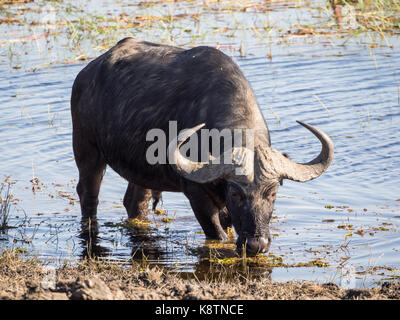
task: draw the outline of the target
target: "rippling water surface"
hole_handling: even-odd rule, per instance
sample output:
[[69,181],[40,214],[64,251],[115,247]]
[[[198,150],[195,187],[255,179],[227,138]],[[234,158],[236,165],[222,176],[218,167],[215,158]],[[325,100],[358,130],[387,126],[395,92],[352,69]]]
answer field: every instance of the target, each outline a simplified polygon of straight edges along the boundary
[[[398,37],[386,37],[384,45],[371,48],[364,44],[363,35],[351,41],[334,38],[295,39],[290,43],[271,42],[267,47],[251,37],[246,39],[246,55],[241,56],[221,40],[221,50],[234,57],[252,85],[270,129],[273,146],[298,162],[310,161],[319,151],[319,141],[294,121],[299,120],[313,124],[329,134],[335,145],[335,159],[327,172],[317,179],[304,184],[288,181],[280,188],[271,227],[273,238],[270,254],[280,258],[288,265],[318,261],[327,263],[325,267],[275,267],[269,275],[275,280],[303,279],[343,283],[344,277],[358,287],[373,285],[378,280],[398,277],[400,273],[400,239],[399,235],[400,213],[400,133],[400,58]],[[104,178],[101,191],[97,225],[87,232],[87,226],[81,225],[79,205],[75,188],[78,178],[71,145],[70,93],[74,78],[87,62],[60,64],[31,69],[46,62],[49,56],[40,55],[31,43],[32,52],[20,57],[24,64],[22,68],[11,68],[6,49],[3,45],[0,60],[0,178],[13,182],[11,191],[15,200],[11,209],[10,228],[0,234],[0,246],[7,248],[21,248],[57,263],[86,256],[89,251],[122,262],[144,256],[149,260],[181,271],[192,272],[201,269],[201,262],[210,252],[202,250],[207,244],[186,198],[182,194],[164,193],[162,205],[172,222],[164,223],[161,216],[150,214],[150,228],[142,231],[127,229],[123,225],[126,214],[121,202],[127,183],[109,168]],[[292,14],[294,9],[283,5],[272,10],[271,20],[279,15]],[[268,52],[272,52],[272,59],[268,59]]]

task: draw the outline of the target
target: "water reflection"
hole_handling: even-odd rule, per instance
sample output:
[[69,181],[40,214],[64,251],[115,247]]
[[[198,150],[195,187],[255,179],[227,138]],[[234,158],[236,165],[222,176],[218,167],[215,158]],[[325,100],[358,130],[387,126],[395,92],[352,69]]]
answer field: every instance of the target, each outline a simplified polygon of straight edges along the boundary
[[108,256],[110,253],[109,249],[99,244],[99,225],[97,219],[93,219],[89,218],[90,219],[82,219],[81,224],[81,229],[79,235],[80,240],[81,238],[81,255],[80,255],[82,259],[89,258],[99,258]]
[[197,261],[193,265],[193,272],[183,272],[184,276],[201,280],[208,279],[222,279],[228,280],[243,276],[243,279],[256,278],[260,277],[270,279],[272,271],[272,267],[266,266],[259,266],[248,264],[246,258],[240,256],[232,242],[221,242],[206,240],[205,239],[204,244],[192,249],[190,253],[197,257]]
[[[169,252],[162,248],[166,238],[156,234],[152,228],[148,227],[139,227],[137,228],[124,222],[118,223],[105,223],[105,226],[113,228],[111,234],[121,233],[128,239],[125,246],[130,248],[130,259],[132,259],[139,262],[144,260],[151,261],[164,261]],[[81,247],[81,258],[113,258],[113,253],[109,246],[107,247],[103,245],[106,238],[111,233],[105,227],[101,232],[98,220],[89,218],[90,219],[82,219],[81,224],[81,229],[79,235]],[[127,260],[127,254],[123,255],[123,260]]]
[[128,229],[126,232],[128,236],[129,240],[128,244],[131,248],[131,259],[138,261],[148,260],[149,261],[159,261],[168,260],[168,251],[162,248],[163,246],[162,241],[163,243],[164,238],[155,234],[149,230],[137,229]]

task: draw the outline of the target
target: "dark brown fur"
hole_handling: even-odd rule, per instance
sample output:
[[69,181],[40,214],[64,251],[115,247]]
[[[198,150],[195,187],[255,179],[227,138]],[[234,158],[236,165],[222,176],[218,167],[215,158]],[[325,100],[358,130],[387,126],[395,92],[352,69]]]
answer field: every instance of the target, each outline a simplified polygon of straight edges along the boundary
[[[254,209],[252,204],[246,209],[231,209],[226,207],[227,196],[232,188],[226,180],[219,179],[210,183],[200,184],[181,178],[171,165],[160,164],[150,165],[145,158],[146,150],[152,144],[144,139],[149,129],[158,128],[168,132],[168,121],[177,121],[179,131],[205,122],[207,129],[242,128],[255,129],[255,144],[269,146],[270,142],[268,130],[250,85],[236,64],[222,52],[210,47],[197,47],[189,50],[137,41],[131,37],[121,41],[113,48],[87,65],[77,76],[72,89],[71,106],[73,126],[73,148],[79,172],[79,181],[77,189],[80,198],[83,217],[95,217],[97,212],[98,194],[106,164],[130,182],[123,200],[130,218],[142,217],[147,213],[148,203],[153,193],[154,209],[163,191],[183,192],[188,198],[195,214],[207,237],[217,239],[224,239],[226,235],[223,229],[231,225],[231,218],[239,221],[235,226],[242,243],[249,236],[264,237],[273,204],[257,200],[256,217],[246,211]],[[248,230],[238,229],[244,225]]]

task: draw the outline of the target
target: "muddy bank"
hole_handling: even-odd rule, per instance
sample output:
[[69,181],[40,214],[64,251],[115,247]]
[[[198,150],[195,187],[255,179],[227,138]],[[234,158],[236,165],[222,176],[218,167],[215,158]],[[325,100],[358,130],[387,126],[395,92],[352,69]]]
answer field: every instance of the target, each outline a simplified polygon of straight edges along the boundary
[[66,265],[56,270],[44,266],[36,258],[24,259],[17,253],[3,252],[0,258],[0,299],[17,300],[58,300],[77,299],[100,300],[116,300],[197,299],[225,299],[232,300],[279,299],[400,299],[400,282],[385,282],[379,287],[371,289],[356,289],[343,290],[333,283],[319,284],[308,282],[296,282],[276,283],[266,279],[246,279],[242,277],[238,277],[229,281],[223,280],[206,280],[186,279],[159,268],[151,268],[141,265],[132,266],[128,268],[104,262],[94,261],[85,261],[76,266]]

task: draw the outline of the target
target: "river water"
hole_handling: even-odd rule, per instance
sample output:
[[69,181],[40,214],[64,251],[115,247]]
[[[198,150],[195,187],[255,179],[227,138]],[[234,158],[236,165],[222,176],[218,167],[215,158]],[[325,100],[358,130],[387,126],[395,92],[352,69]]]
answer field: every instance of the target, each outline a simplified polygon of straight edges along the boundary
[[[333,35],[302,35],[291,33],[284,38],[278,36],[276,27],[265,42],[245,28],[230,37],[210,32],[219,26],[232,26],[232,14],[237,25],[250,19],[255,26],[261,19],[258,12],[220,13],[210,10],[200,16],[204,21],[192,23],[207,35],[192,42],[185,36],[173,43],[187,47],[203,44],[216,46],[235,59],[252,85],[264,116],[270,128],[272,145],[282,152],[287,152],[295,162],[307,162],[319,152],[319,141],[294,121],[300,120],[319,127],[330,135],[335,145],[335,159],[327,172],[317,179],[303,184],[287,181],[280,187],[271,226],[273,237],[270,254],[282,258],[286,266],[274,267],[267,274],[275,281],[298,280],[332,281],[344,286],[362,287],[374,286],[375,282],[400,277],[400,196],[399,192],[400,180],[400,61],[399,40],[396,35],[372,41],[370,36],[361,34],[350,38]],[[81,226],[78,198],[75,189],[78,177],[71,145],[72,128],[69,105],[72,84],[77,74],[88,62],[77,59],[71,62],[68,58],[76,54],[67,47],[60,48],[63,37],[46,43],[46,38],[34,38],[16,42],[27,34],[40,34],[40,28],[0,24],[1,36],[0,75],[0,173],[2,181],[11,182],[12,202],[9,225],[15,227],[0,232],[0,246],[11,250],[19,248],[55,264],[82,258],[90,252],[121,263],[129,263],[131,257],[140,258],[183,272],[204,272],[203,261],[210,252],[202,250],[208,246],[186,198],[182,194],[164,193],[161,206],[171,220],[169,224],[162,220],[165,216],[150,214],[150,228],[143,230],[125,228],[122,223],[127,216],[121,202],[127,183],[109,168],[105,175],[101,191],[97,226],[93,226],[88,240],[87,226]],[[267,19],[284,28],[301,18],[316,23],[315,12],[321,0],[306,9],[296,7],[292,1],[277,4],[270,8]],[[183,4],[156,5],[145,9],[124,3],[115,4],[104,0],[101,10],[90,1],[87,9],[116,14],[137,10],[152,12],[174,9],[173,14],[198,10],[194,5],[182,8]],[[156,41],[166,35],[145,31],[136,33],[137,38]],[[310,261],[325,262],[325,266],[297,267]],[[103,51],[89,50],[89,60]],[[120,38],[130,33],[122,30]]]

